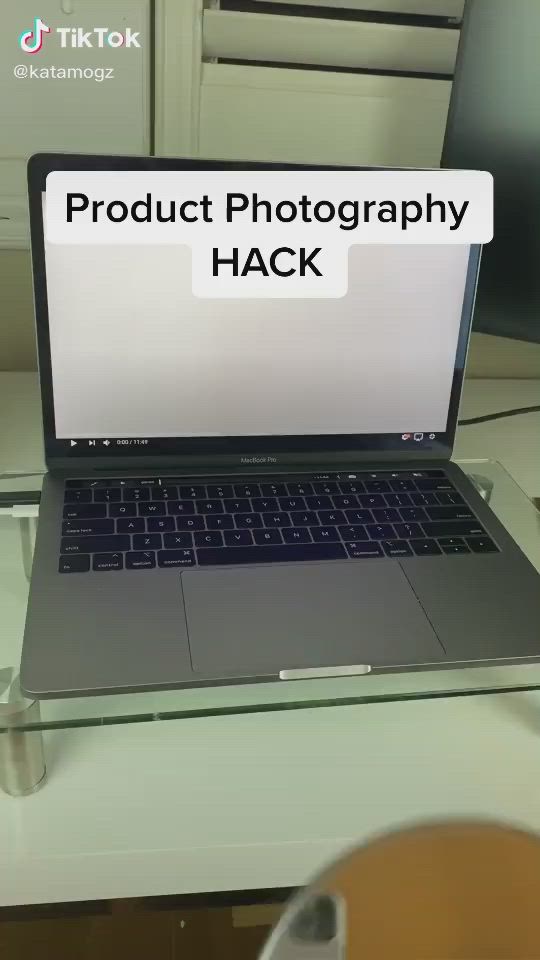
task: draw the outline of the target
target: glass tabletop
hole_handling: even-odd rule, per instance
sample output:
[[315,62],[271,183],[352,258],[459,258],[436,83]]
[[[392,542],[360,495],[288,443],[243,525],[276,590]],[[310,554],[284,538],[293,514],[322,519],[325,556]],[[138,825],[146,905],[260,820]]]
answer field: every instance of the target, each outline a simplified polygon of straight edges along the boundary
[[[469,695],[540,688],[540,663],[435,669],[334,678],[292,680],[130,694],[42,700],[38,711],[30,710],[16,714],[14,710],[29,582],[36,519],[31,517],[32,508],[22,505],[17,510],[3,504],[0,511],[0,729],[39,730],[252,713]],[[540,571],[540,513],[502,465],[490,460],[468,460],[458,464],[489,497],[492,509],[536,568]],[[14,492],[13,502],[24,500],[15,492],[39,490],[43,474],[19,475],[15,474],[0,478],[0,495]]]

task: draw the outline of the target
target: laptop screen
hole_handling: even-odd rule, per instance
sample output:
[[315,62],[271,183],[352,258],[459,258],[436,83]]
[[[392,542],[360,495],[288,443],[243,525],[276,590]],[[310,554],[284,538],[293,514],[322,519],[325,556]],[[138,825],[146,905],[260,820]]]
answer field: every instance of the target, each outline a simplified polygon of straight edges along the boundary
[[356,245],[349,250],[349,292],[340,299],[201,299],[191,293],[191,251],[185,246],[60,246],[46,243],[45,257],[56,437],[63,440],[324,435],[368,435],[441,434],[446,430],[470,249],[461,245]]

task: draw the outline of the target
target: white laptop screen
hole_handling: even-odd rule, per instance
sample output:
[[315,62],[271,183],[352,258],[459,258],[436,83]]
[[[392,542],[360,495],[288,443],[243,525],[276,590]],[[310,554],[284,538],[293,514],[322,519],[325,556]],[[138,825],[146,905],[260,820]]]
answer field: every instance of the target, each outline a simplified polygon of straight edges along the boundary
[[469,246],[360,245],[350,248],[348,294],[341,299],[221,300],[196,298],[192,293],[190,251],[184,246],[60,246],[45,244],[45,256],[56,439],[230,437],[371,434],[441,434],[446,429],[470,252]]

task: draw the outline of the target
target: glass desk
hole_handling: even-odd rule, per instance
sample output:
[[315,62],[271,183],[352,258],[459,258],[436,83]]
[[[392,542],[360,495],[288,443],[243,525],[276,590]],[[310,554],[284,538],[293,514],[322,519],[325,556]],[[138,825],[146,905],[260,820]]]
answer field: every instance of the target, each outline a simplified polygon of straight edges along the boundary
[[[93,697],[46,700],[33,704],[21,698],[17,683],[36,518],[31,518],[32,508],[2,506],[0,514],[0,786],[14,794],[29,792],[44,780],[41,731],[55,729],[226,716],[240,714],[331,707],[392,701],[462,696],[528,690],[540,688],[540,662],[511,666],[471,666],[467,668],[419,671],[325,679],[297,680]],[[540,514],[531,501],[499,463],[487,460],[460,461],[460,466],[472,477],[490,500],[491,507],[533,564],[540,570]],[[4,476],[0,481],[0,493],[14,492],[12,500],[17,501],[16,491],[38,490],[41,484],[42,474],[29,476]]]

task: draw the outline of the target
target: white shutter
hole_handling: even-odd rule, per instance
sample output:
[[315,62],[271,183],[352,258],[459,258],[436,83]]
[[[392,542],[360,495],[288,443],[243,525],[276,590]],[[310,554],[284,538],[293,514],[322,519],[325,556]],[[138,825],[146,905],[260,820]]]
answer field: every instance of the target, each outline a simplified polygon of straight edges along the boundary
[[439,166],[458,42],[463,0],[319,0],[280,0],[271,4],[262,0],[207,0],[202,11],[201,45],[203,61],[197,107],[199,122],[191,150],[202,156],[276,161],[403,166]]
[[204,57],[301,64],[308,66],[330,66],[377,71],[395,71],[451,75],[454,69],[459,35],[457,30],[428,27],[342,20],[327,18],[272,15],[209,9],[204,12],[203,25],[203,53]]
[[[436,16],[448,18],[460,18],[463,14],[465,0],[273,0],[273,2],[291,6],[297,5],[355,10],[360,11],[372,11],[382,13],[393,13],[426,16]],[[264,3],[268,0],[255,0],[255,2]]]
[[439,166],[451,85],[449,81],[254,67],[244,65],[204,64],[201,81],[199,155],[207,157],[283,162],[421,166]]

